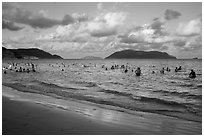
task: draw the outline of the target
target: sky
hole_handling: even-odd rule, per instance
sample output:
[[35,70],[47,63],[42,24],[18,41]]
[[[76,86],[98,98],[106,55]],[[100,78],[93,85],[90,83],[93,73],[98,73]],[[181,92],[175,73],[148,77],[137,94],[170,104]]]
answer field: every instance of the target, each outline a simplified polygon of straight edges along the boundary
[[59,55],[66,59],[76,59],[88,56],[95,56],[103,58],[117,51],[129,49],[147,51],[157,51],[166,52],[171,55],[175,56],[180,59],[187,59],[197,57],[202,58],[202,2],[166,2],[162,3],[154,2],[100,2],[60,2],[62,3],[52,2],[22,3],[2,2],[2,45],[7,48],[38,48],[53,54]]

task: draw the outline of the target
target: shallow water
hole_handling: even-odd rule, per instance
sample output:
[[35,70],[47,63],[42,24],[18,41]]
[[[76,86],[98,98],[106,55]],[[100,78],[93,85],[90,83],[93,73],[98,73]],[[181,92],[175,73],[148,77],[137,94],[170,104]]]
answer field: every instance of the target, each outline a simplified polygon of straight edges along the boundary
[[[202,116],[202,60],[145,60],[139,59],[141,60],[20,60],[10,61],[12,60],[3,61],[3,66],[8,66],[8,63],[19,62],[18,66],[23,66],[27,68],[31,67],[24,64],[31,61],[36,64],[37,73],[17,73],[12,70],[5,75],[3,75],[3,85],[11,87],[24,92],[29,92],[47,95],[63,99],[73,98],[92,102],[97,104],[114,106],[132,111],[139,111],[155,113],[179,118],[194,121],[201,122]],[[112,70],[110,69],[112,65],[123,65],[128,66],[128,72],[125,74],[123,69],[116,69]],[[191,69],[194,69],[197,75],[196,79],[189,79],[188,75]],[[138,67],[140,67],[142,71],[142,75],[140,77],[136,77],[134,71]],[[161,75],[159,71],[163,68],[169,67],[172,70]],[[179,72],[174,72],[175,67],[179,67],[182,66],[182,70]],[[155,70],[155,74],[151,73]],[[106,66],[108,70],[105,70]]]

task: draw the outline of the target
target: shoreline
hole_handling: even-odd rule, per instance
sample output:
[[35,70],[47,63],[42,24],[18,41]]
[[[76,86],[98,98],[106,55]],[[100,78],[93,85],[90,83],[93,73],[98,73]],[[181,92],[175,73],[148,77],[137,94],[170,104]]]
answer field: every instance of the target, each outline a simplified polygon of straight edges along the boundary
[[[12,89],[8,87],[2,86],[3,92],[2,104],[3,108],[2,116],[3,120],[2,127],[3,129],[2,134],[42,134],[77,135],[87,135],[91,134],[100,135],[127,135],[132,134],[136,135],[143,134],[191,134],[197,135],[198,134],[202,134],[202,123],[192,122],[164,116],[154,114],[138,112],[138,115],[133,115],[118,111],[100,107],[96,105],[86,104],[82,104],[82,102],[68,101],[61,100],[45,96],[28,93],[23,93]],[[48,104],[39,101],[45,100]],[[53,102],[59,106],[57,106],[52,104]]]
[[104,135],[108,134],[113,135],[117,134],[120,135],[131,134],[135,134],[139,133],[128,129],[118,125],[103,123],[86,118],[74,113],[70,112],[57,108],[51,108],[42,105],[29,102],[25,102],[10,100],[6,97],[2,97],[3,107],[3,120],[2,125],[3,129],[2,134],[5,135],[95,135],[97,134]]

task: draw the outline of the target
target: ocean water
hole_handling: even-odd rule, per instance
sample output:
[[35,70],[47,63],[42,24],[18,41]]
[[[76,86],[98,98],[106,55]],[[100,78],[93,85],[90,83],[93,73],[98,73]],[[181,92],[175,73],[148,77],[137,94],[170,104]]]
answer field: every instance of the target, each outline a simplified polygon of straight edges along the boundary
[[[128,113],[138,111],[153,113],[174,117],[191,121],[202,122],[202,60],[158,60],[136,59],[132,59],[130,60],[7,60],[3,61],[3,66],[7,66],[13,62],[18,63],[17,68],[21,66],[25,68],[31,68],[26,63],[31,62],[36,64],[36,72],[28,73],[17,73],[13,70],[6,73],[8,74],[3,75],[3,85],[8,86],[23,92],[29,92],[51,96],[54,98],[67,99],[71,98],[79,100],[86,101],[98,104],[102,106],[106,106],[117,107],[117,109]],[[197,75],[195,79],[188,78],[191,69],[194,69]],[[137,77],[134,72],[138,66],[141,68],[142,74],[141,76]],[[160,74],[160,69],[168,67],[172,70],[169,72],[165,71],[164,74]],[[120,68],[121,64],[127,66],[128,72],[126,73]],[[182,70],[178,72],[174,71],[175,67],[178,67],[181,66]],[[111,65],[118,65],[119,68],[111,70]],[[154,75],[151,71],[155,71]]]

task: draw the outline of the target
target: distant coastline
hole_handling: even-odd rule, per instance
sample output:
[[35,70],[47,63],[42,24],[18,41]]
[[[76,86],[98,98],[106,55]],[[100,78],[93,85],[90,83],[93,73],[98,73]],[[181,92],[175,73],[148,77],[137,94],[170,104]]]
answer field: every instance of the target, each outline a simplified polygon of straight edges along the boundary
[[153,51],[143,51],[127,50],[122,50],[124,51],[119,51],[114,53],[104,59],[177,59],[176,57],[172,56],[165,52]]
[[2,47],[2,58],[5,59],[64,59],[61,56],[57,55],[53,55],[49,53],[44,51],[37,48],[23,49],[8,49],[4,47]]
[[113,59],[169,59],[188,60],[202,60],[202,58],[200,58],[196,57],[187,59],[180,59],[168,54],[169,53],[164,52],[154,51],[145,51],[127,50],[119,51],[115,52],[108,56],[103,58],[101,57],[91,56],[87,56],[80,58],[62,58],[61,56],[57,55],[53,55],[45,51],[41,50],[37,48],[19,49],[8,49],[4,47],[2,47],[2,59],[29,59],[33,60],[42,59],[56,59],[75,60],[94,60]]

